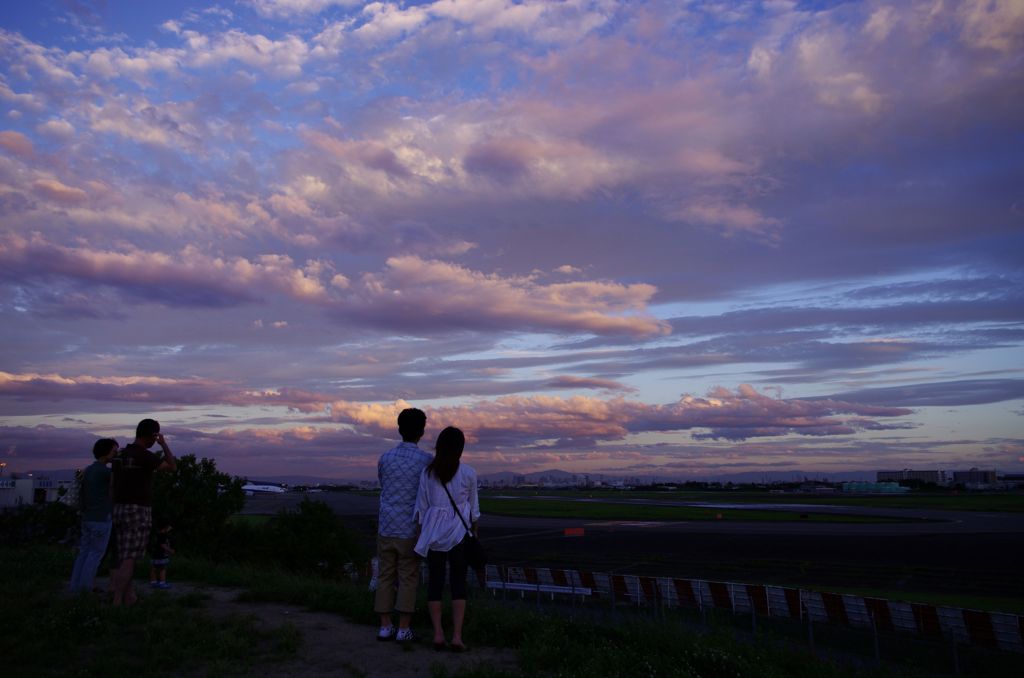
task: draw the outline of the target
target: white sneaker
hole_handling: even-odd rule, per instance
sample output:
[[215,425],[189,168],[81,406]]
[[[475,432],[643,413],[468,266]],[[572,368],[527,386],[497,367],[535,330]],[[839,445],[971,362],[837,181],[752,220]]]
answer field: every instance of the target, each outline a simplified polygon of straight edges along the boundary
[[377,637],[377,641],[389,641],[394,639],[396,631],[394,626],[390,625],[389,626],[380,628]]
[[398,629],[396,637],[396,642],[409,642],[413,640],[413,632],[408,628],[403,629]]

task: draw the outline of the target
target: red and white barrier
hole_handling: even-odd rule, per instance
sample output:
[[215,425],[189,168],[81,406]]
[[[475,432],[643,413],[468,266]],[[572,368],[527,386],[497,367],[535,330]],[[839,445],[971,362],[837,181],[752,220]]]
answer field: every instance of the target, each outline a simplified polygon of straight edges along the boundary
[[795,619],[809,618],[813,622],[890,632],[914,633],[924,637],[951,640],[994,649],[1024,653],[1024,618],[1017,615],[888,600],[877,598],[764,585],[603,573],[564,569],[487,565],[487,581],[525,585],[571,587],[588,590],[591,597],[626,602],[638,605],[661,605],[696,609],[711,608],[730,610],[734,612]]

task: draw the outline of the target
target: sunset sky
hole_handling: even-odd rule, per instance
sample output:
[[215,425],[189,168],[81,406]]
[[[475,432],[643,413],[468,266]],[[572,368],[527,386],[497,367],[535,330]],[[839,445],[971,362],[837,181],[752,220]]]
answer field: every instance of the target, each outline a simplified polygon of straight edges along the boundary
[[213,457],[221,469],[255,478],[297,474],[348,479],[373,478],[377,456],[394,441],[397,411],[415,405],[429,413],[426,449],[444,425],[467,431],[467,457],[480,473],[543,470],[708,479],[739,472],[989,468],[1024,473],[1024,0],[957,0],[698,2],[451,0],[364,3],[351,0],[240,0],[211,4],[181,0],[42,0],[3,4],[0,19],[0,455],[10,472],[80,467],[101,435],[129,442],[139,418],[157,417],[176,453]]

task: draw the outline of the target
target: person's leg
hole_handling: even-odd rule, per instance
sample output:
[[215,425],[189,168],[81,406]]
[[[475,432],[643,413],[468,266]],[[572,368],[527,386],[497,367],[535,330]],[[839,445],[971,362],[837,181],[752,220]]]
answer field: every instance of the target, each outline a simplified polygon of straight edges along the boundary
[[428,607],[434,634],[434,646],[444,644],[445,640],[442,618],[442,594],[448,553],[430,550],[427,557],[428,569],[428,589],[427,593]]
[[124,505],[115,504],[113,511],[114,530],[117,536],[116,545],[117,567],[110,569],[110,588],[113,595],[113,605],[118,606],[122,605],[124,601],[124,575],[126,566],[125,557],[128,550],[127,545],[130,529],[128,508]]
[[74,562],[71,577],[69,581],[67,589],[69,593],[77,593],[80,589],[81,574],[86,560],[87,524],[84,520],[81,525],[81,531],[77,554]]
[[392,626],[391,614],[395,604],[395,590],[398,552],[394,547],[392,539],[378,535],[377,541],[379,570],[378,577],[378,585],[375,595],[375,610],[380,616],[380,626],[382,630]]
[[151,563],[150,570],[149,581],[150,579],[150,585],[155,587],[158,583],[158,574],[156,565]]
[[135,566],[135,558],[124,557],[117,571],[115,585],[113,605],[118,606],[122,604],[128,606],[132,605],[137,601],[137,597],[134,591],[133,581]]
[[83,523],[83,537],[82,552],[84,556],[82,565],[76,585],[79,591],[92,591],[95,577],[106,548],[110,533],[111,525],[110,521],[90,521]]
[[152,512],[150,507],[135,505],[119,505],[122,509],[122,520],[123,528],[119,533],[122,539],[120,544],[122,563],[118,572],[119,585],[115,589],[114,604],[130,606],[137,602],[137,596],[134,590],[134,573],[136,560],[144,555],[149,536],[152,520]]
[[453,631],[451,645],[455,648],[465,649],[465,645],[462,636],[462,629],[465,616],[466,604],[466,599],[452,599]]
[[452,644],[453,648],[464,648],[462,637],[463,624],[465,615],[467,594],[466,587],[466,580],[467,566],[465,560],[464,544],[460,543],[449,552],[450,586],[451,586],[453,627]]
[[397,566],[398,581],[397,598],[395,608],[399,613],[399,631],[408,630],[410,626],[412,615],[415,609],[420,572],[420,559],[414,550],[416,541],[413,537],[408,539],[395,540],[398,551]]

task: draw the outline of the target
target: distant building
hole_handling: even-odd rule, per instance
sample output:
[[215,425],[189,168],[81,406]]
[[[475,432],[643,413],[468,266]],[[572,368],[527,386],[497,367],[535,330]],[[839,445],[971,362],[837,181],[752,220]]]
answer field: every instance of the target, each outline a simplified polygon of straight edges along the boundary
[[995,470],[980,470],[976,467],[966,471],[954,471],[953,476],[953,482],[958,485],[963,485],[967,487],[979,487],[995,485],[997,481],[997,474]]
[[1024,487],[1024,474],[1005,474],[1000,479],[1005,487],[1010,488],[1020,488]]
[[28,504],[41,504],[56,501],[69,492],[73,488],[74,480],[55,480],[45,477],[34,477],[20,478],[0,478],[0,508],[5,508]]
[[845,493],[873,493],[896,494],[909,492],[910,488],[900,485],[896,482],[879,482],[856,481],[852,482],[844,482],[841,490]]
[[912,481],[942,485],[947,483],[947,476],[944,471],[932,470],[920,470],[905,469],[898,471],[877,471],[876,476],[877,482],[894,482],[898,483],[908,481]]

